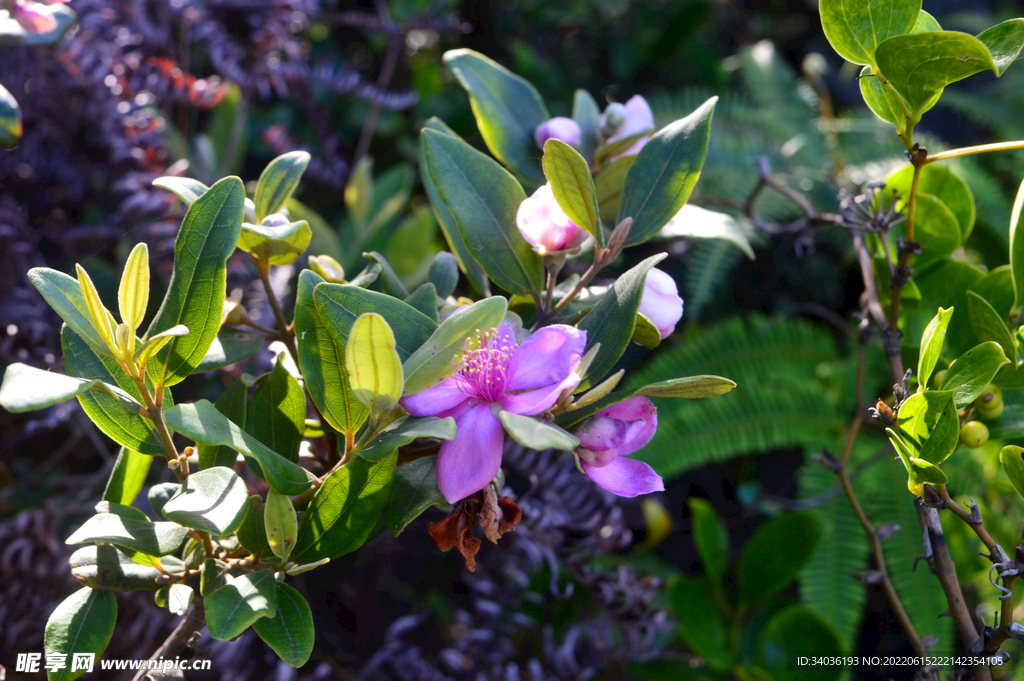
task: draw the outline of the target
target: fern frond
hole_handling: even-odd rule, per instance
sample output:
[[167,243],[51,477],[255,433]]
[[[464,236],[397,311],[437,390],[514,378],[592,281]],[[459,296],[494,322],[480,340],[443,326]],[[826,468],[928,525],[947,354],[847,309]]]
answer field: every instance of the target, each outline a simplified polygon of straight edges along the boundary
[[743,257],[742,251],[732,243],[719,239],[696,241],[688,252],[688,266],[684,286],[687,319],[697,319],[706,303],[710,301],[737,262]]

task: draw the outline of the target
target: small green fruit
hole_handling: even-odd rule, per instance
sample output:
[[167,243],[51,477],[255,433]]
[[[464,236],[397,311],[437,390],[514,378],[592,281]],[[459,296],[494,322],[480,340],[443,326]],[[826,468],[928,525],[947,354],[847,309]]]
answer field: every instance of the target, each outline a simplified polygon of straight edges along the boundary
[[932,380],[932,384],[935,389],[940,389],[943,381],[947,373],[947,370],[941,370],[933,374]]
[[982,423],[978,421],[970,421],[963,425],[960,432],[960,441],[969,448],[977,448],[987,443],[989,436],[988,428]]
[[980,417],[987,419],[997,418],[1003,412],[1004,404],[1001,391],[998,387],[990,384],[983,391],[981,395],[975,402],[975,406]]

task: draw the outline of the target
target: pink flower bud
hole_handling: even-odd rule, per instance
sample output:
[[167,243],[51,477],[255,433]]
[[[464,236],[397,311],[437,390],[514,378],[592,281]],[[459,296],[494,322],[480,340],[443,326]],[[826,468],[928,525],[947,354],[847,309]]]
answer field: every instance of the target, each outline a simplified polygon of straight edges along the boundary
[[[644,131],[655,127],[653,112],[644,98],[636,94],[625,103],[625,121],[613,136],[605,142],[612,142],[619,139],[640,133]],[[616,156],[616,158],[637,154],[650,138],[642,137],[627,150]]]
[[261,223],[262,226],[278,227],[286,225],[290,223],[288,217],[281,213],[274,213],[264,217]]
[[683,300],[679,297],[677,285],[670,275],[656,268],[651,268],[646,276],[643,294],[639,308],[639,312],[649,319],[658,329],[663,340],[674,331],[676,325],[683,315]]
[[17,21],[26,32],[33,33],[45,33],[53,30],[57,27],[57,23],[53,16],[47,12],[39,10],[44,5],[34,2],[27,2],[23,0],[14,0],[10,10],[11,17]]
[[643,447],[651,440],[657,429],[657,411],[648,398],[641,396],[636,396],[600,411],[581,425],[574,433],[581,441],[581,445],[575,450],[584,471],[596,484],[609,491],[622,496],[630,497],[664,490],[663,480],[648,464],[627,457]]
[[571,118],[561,117],[555,117],[537,126],[534,133],[534,138],[538,147],[543,149],[545,142],[549,139],[558,139],[572,146],[577,146],[581,142],[582,133],[578,123]]
[[574,223],[565,213],[557,203],[550,184],[545,184],[519,205],[516,218],[517,225],[524,238],[534,246],[534,250],[541,254],[573,249],[581,245],[587,237],[587,232]]

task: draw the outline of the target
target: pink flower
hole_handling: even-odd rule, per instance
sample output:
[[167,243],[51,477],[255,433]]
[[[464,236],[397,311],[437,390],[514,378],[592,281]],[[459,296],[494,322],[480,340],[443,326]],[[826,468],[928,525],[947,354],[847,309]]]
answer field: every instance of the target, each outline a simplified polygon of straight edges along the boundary
[[627,457],[647,444],[657,430],[657,410],[647,397],[636,396],[598,412],[573,433],[580,439],[581,444],[576,450],[583,470],[597,485],[617,495],[628,497],[664,490],[663,480],[648,464]]
[[553,138],[560,140],[572,146],[576,146],[581,142],[582,133],[579,125],[575,120],[565,117],[554,117],[536,127],[534,134],[535,143],[542,150],[546,141]]
[[400,404],[413,416],[455,417],[457,429],[456,438],[441,445],[438,455],[436,469],[438,487],[448,501],[454,503],[486,487],[497,474],[501,465],[504,436],[503,427],[492,411],[492,404],[512,414],[536,415],[552,407],[564,390],[574,388],[581,379],[575,372],[586,344],[586,332],[566,325],[554,325],[541,328],[519,346],[511,326],[503,324],[499,329],[492,329],[472,344],[467,340],[465,353],[455,375],[426,390],[402,399]]
[[[645,99],[639,95],[635,95],[625,103],[625,121],[615,134],[606,140],[606,143],[611,142],[654,128],[655,124],[653,113]],[[616,156],[615,158],[637,154],[650,138],[645,136],[641,138],[627,150]]]
[[648,271],[645,281],[639,312],[649,319],[658,329],[662,339],[667,338],[674,330],[676,325],[683,315],[683,300],[679,297],[676,283],[670,275],[656,268],[652,268]]
[[25,31],[32,33],[44,33],[54,30],[57,26],[57,22],[51,14],[39,9],[46,3],[28,2],[24,0],[14,0],[10,10],[11,17],[17,21]]
[[587,237],[587,232],[574,223],[565,213],[555,199],[550,182],[538,189],[521,203],[518,209],[516,219],[517,225],[524,238],[534,246],[534,250],[541,254],[573,249],[581,245]]

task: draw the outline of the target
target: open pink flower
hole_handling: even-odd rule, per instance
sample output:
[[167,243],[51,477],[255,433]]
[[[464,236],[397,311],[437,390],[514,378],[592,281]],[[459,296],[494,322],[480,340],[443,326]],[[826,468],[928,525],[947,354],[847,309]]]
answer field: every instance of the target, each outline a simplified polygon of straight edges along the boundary
[[522,201],[517,211],[516,219],[517,227],[525,239],[533,246],[535,251],[542,255],[554,252],[573,249],[581,245],[586,240],[588,233],[571,220],[558,204],[549,182],[537,189],[534,194]]
[[437,486],[448,501],[454,503],[486,487],[497,474],[501,465],[504,436],[503,427],[492,411],[492,404],[503,410],[517,415],[536,415],[552,407],[564,390],[575,387],[581,380],[576,371],[586,344],[586,332],[566,325],[544,326],[519,345],[510,326],[504,323],[500,328],[491,330],[472,343],[467,341],[466,350],[455,375],[426,390],[402,399],[400,404],[413,416],[454,417],[457,425],[456,438],[441,445],[436,464]]
[[581,442],[576,452],[585,473],[599,486],[617,495],[628,497],[664,490],[663,480],[648,464],[626,457],[640,449],[648,443],[657,430],[657,410],[647,397],[636,396],[598,412],[574,432]]
[[44,33],[54,30],[57,26],[57,22],[50,13],[41,9],[45,5],[51,3],[28,2],[24,0],[14,0],[10,10],[11,17],[17,21],[26,32],[33,33]]

